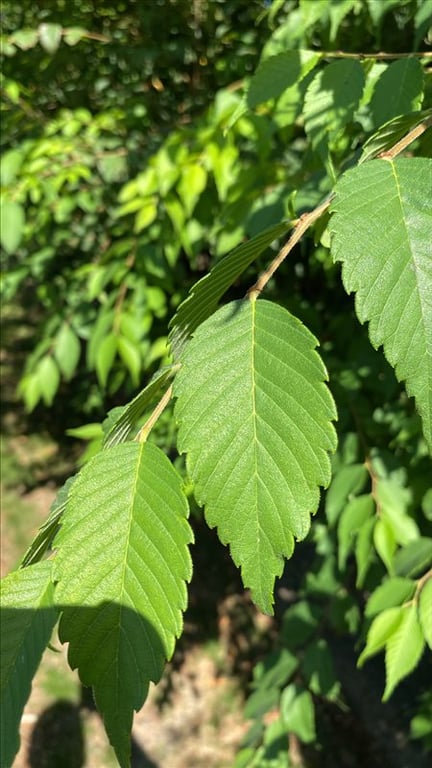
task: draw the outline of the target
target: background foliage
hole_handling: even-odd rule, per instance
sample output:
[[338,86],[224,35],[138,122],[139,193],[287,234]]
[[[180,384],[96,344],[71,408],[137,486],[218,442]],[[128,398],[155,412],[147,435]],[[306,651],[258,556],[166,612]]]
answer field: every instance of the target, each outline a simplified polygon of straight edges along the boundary
[[[67,2],[3,4],[2,213],[3,300],[11,315],[34,329],[18,391],[28,410],[43,414],[51,406],[62,430],[90,420],[72,434],[93,439],[90,451],[96,451],[104,433],[116,443],[115,410],[102,430],[104,413],[133,396],[160,365],[168,365],[168,323],[193,284],[213,267],[212,283],[203,281],[177,315],[172,331],[173,345],[185,343],[198,308],[205,320],[219,283],[230,299],[241,298],[261,267],[268,263],[289,225],[280,224],[316,206],[336,186],[343,204],[344,184],[360,190],[365,164],[346,170],[389,146],[421,120],[431,103],[432,79],[426,58],[398,56],[429,47],[432,10],[429,2],[275,0],[269,4],[239,1]],[[295,591],[294,599],[275,598],[280,634],[272,655],[256,664],[245,716],[254,720],[235,766],[287,766],[286,734],[303,745],[304,759],[321,760],[325,738],[314,715],[327,704],[344,709],[346,693],[337,671],[337,645],[344,637],[355,643],[360,665],[377,652],[385,650],[387,676],[385,700],[418,663],[431,636],[432,504],[429,457],[418,414],[382,352],[372,349],[366,327],[358,324],[353,301],[344,290],[358,290],[356,311],[362,322],[372,317],[348,262],[341,273],[329,252],[328,214],[299,243],[266,287],[266,297],[292,312],[319,338],[338,412],[338,448],[332,459],[332,480],[296,565],[287,564],[284,579]],[[430,694],[422,688],[422,676],[410,703],[411,735],[430,747]],[[151,435],[183,471],[183,460],[175,454],[175,429],[168,410]],[[148,409],[156,384],[123,413],[121,429],[128,432]],[[243,267],[224,284],[224,257],[238,245]],[[420,159],[431,155],[431,129],[417,141],[413,151]],[[330,228],[345,251],[350,234],[337,229],[338,199]],[[47,529],[56,533],[63,500],[59,497]],[[268,228],[274,228],[255,245],[241,245]],[[350,251],[360,242],[359,223],[354,223]],[[376,345],[385,340],[370,322],[370,336]],[[47,566],[32,565],[43,585]],[[165,367],[158,383],[163,387],[173,372]],[[338,58],[338,50],[369,57]],[[430,673],[430,656],[423,656],[421,669]],[[106,472],[109,452],[96,458]],[[379,50],[395,55],[387,60],[374,56]],[[373,245],[375,231],[360,236]],[[397,366],[399,357],[386,352],[388,361]],[[373,204],[369,220],[380,220]],[[59,594],[63,606],[72,597]],[[180,376],[178,410],[182,409]]]

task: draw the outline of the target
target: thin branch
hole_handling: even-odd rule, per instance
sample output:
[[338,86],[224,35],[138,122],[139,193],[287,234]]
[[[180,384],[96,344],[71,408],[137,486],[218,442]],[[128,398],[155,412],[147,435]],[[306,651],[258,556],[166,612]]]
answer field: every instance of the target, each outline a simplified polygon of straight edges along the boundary
[[173,385],[171,384],[166,391],[146,422],[141,428],[135,438],[136,441],[141,442],[145,442],[150,432],[157,420],[168,404],[172,395]]
[[428,117],[418,125],[412,129],[409,133],[393,146],[391,149],[384,151],[378,155],[378,158],[383,159],[391,159],[402,152],[404,149],[421,135],[432,125],[432,117]]
[[419,52],[395,53],[384,52],[370,53],[360,52],[356,53],[340,51],[317,52],[324,58],[334,58],[357,59],[366,59],[387,60],[413,57],[426,58],[432,58],[432,52],[421,51]]
[[304,214],[296,221],[294,230],[289,239],[269,266],[260,276],[256,282],[247,292],[247,297],[251,300],[255,300],[262,291],[274,273],[286,257],[288,255],[310,226],[326,211],[330,204],[333,195],[331,194],[325,201],[312,211]]
[[[246,299],[255,300],[265,287],[272,276],[287,256],[309,228],[328,208],[333,197],[332,192],[320,205],[311,211],[302,215],[293,223],[294,229],[289,239],[282,248],[266,270],[261,274],[255,284],[246,292]],[[391,159],[402,152],[414,141],[432,125],[432,117],[428,117],[413,129],[390,149],[377,156],[381,159]]]

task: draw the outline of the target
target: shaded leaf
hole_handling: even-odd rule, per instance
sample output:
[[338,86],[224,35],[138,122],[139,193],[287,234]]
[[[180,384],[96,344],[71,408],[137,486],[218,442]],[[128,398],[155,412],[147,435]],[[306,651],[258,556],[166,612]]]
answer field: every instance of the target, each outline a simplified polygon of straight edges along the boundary
[[431,241],[432,211],[429,200],[432,183],[432,161],[422,158],[402,158],[394,161],[378,160],[364,164],[345,173],[337,183],[334,201],[331,206],[332,253],[334,260],[342,262],[342,277],[347,292],[356,291],[356,311],[360,322],[369,321],[369,337],[376,348],[383,343],[385,356],[395,369],[398,379],[406,381],[408,393],[415,397],[418,410],[422,418],[424,434],[432,451],[432,274]]
[[370,103],[370,107],[375,126],[379,126],[398,116],[414,111],[420,108],[423,92],[423,68],[417,57],[406,57],[391,63],[379,77]]
[[397,552],[394,559],[394,565],[395,573],[399,576],[414,577],[424,573],[426,569],[432,565],[432,538],[420,537]]
[[[56,601],[63,611],[59,634],[62,642],[69,642],[68,658],[72,668],[77,668],[84,684],[93,687],[96,702],[104,718],[105,726],[122,768],[129,765],[130,740],[133,712],[141,707],[146,697],[150,681],[158,681],[162,672],[164,660],[172,655],[175,640],[182,628],[182,612],[186,606],[186,581],[191,577],[191,564],[187,545],[193,538],[186,519],[188,508],[179,476],[161,450],[152,444],[134,442],[117,446],[99,454],[86,465],[74,482],[55,544],[59,548],[55,559]],[[92,548],[84,546],[90,537]]]
[[395,577],[389,579],[385,582],[377,587],[370,596],[366,605],[365,614],[367,617],[371,617],[389,608],[399,606],[413,597],[416,587],[415,582],[410,579],[399,577]]
[[51,578],[52,563],[47,561],[32,566],[26,569],[13,572],[0,582],[1,595],[2,619],[0,623],[1,643],[1,666],[0,681],[1,703],[1,726],[0,730],[2,766],[11,766],[15,755],[19,748],[19,727],[23,710],[31,691],[31,682],[40,662],[43,653],[50,639],[53,628],[57,620],[57,613],[53,606],[53,586]]

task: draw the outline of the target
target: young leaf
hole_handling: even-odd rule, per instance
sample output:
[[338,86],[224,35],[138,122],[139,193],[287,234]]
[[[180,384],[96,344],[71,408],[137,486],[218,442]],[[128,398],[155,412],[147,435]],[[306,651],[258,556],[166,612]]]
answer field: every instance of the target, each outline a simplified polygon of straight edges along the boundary
[[268,246],[276,239],[287,232],[291,225],[290,222],[284,222],[266,230],[247,242],[240,245],[219,262],[215,266],[210,273],[196,283],[191,290],[190,294],[181,305],[171,322],[170,343],[174,357],[178,359],[186,342],[195,329],[216,310],[219,300],[227,290],[252,262],[261,255]]
[[415,397],[427,442],[432,451],[432,282],[430,190],[432,186],[432,161],[422,158],[393,160],[376,160],[346,172],[337,182],[330,223],[332,234],[332,253],[335,261],[341,261],[343,281],[347,292],[356,291],[356,311],[361,323],[369,320],[369,334],[373,345],[377,347],[383,344],[386,357],[395,368],[398,379],[405,380],[409,394]]
[[375,504],[371,494],[363,494],[349,500],[339,520],[338,529],[338,566],[341,571],[345,568],[348,555],[353,548],[354,538],[364,523],[371,518],[375,510]]
[[[55,561],[56,601],[63,611],[59,633],[62,642],[69,642],[69,661],[73,669],[77,667],[84,685],[93,686],[96,702],[104,718],[106,729],[122,768],[129,765],[130,739],[133,711],[141,707],[147,694],[149,681],[159,681],[165,659],[172,655],[175,640],[182,628],[181,612],[186,608],[186,581],[191,577],[191,564],[187,545],[193,538],[186,519],[188,509],[180,478],[162,451],[152,444],[132,442],[120,445],[99,454],[84,467],[73,485],[56,544],[59,548]],[[85,546],[90,539],[92,547]]]
[[348,500],[362,491],[369,477],[367,470],[364,464],[353,464],[344,466],[334,475],[330,486],[326,494],[325,505],[326,515],[330,526],[335,525]]
[[394,565],[395,573],[399,576],[414,577],[423,573],[432,563],[432,538],[425,537],[421,537],[416,540],[411,542],[396,553],[394,560]]
[[54,350],[54,355],[61,371],[65,378],[69,380],[75,371],[79,361],[81,349],[79,339],[69,324],[70,323],[64,322],[56,338]]
[[385,663],[386,667],[386,685],[383,697],[383,702],[388,700],[398,683],[414,669],[420,660],[425,644],[422,629],[418,620],[416,605],[414,603],[401,609],[402,613],[402,619],[398,626],[388,639],[386,647]]
[[415,582],[410,579],[395,577],[389,579],[375,589],[369,598],[366,606],[365,613],[366,617],[372,617],[386,609],[400,605],[414,596],[416,586]]
[[368,631],[366,646],[358,660],[357,666],[361,667],[367,659],[374,655],[384,648],[388,640],[396,631],[401,623],[404,615],[404,609],[400,606],[391,608],[385,610],[375,617]]
[[108,376],[114,362],[117,352],[117,336],[111,333],[102,340],[97,350],[96,357],[96,369],[99,381],[102,387],[105,387],[107,382]]
[[230,544],[233,561],[241,566],[244,585],[251,588],[254,600],[262,610],[271,612],[274,578],[282,573],[283,558],[292,555],[295,538],[304,539],[310,525],[310,514],[316,511],[319,500],[319,485],[327,485],[330,479],[329,452],[335,450],[336,438],[331,420],[336,418],[335,405],[325,384],[326,370],[314,348],[317,341],[304,326],[285,309],[268,301],[234,301],[219,310],[199,328],[183,354],[181,367],[174,382],[175,413],[180,425],[178,440],[179,451],[187,453],[187,466],[195,487],[195,496],[199,504],[205,505],[207,522],[212,527],[217,526],[221,542]]
[[29,568],[11,573],[0,583],[2,612],[2,619],[0,623],[1,641],[1,671],[0,675],[1,711],[1,724],[0,733],[2,766],[11,766],[15,755],[19,748],[19,726],[23,709],[30,693],[32,679],[38,667],[44,650],[48,643],[57,618],[57,613],[53,606],[53,586],[51,578],[52,562],[45,561]]

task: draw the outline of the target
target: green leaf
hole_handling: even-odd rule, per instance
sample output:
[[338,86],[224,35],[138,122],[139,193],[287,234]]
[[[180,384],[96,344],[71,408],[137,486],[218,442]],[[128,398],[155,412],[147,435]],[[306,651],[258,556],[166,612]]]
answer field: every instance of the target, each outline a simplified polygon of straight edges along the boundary
[[356,560],[357,570],[357,575],[356,584],[357,588],[361,588],[363,585],[368,571],[374,556],[372,543],[374,530],[376,522],[374,517],[365,522],[359,531],[356,542],[354,552]]
[[254,600],[263,611],[271,612],[274,580],[283,570],[283,558],[292,555],[295,538],[304,539],[310,527],[310,514],[316,511],[319,501],[319,485],[327,485],[330,479],[329,452],[335,449],[336,437],[331,420],[336,418],[335,406],[325,383],[327,371],[315,350],[316,340],[302,324],[286,310],[268,301],[232,301],[200,326],[183,354],[181,367],[174,382],[175,412],[180,426],[178,438],[179,451],[187,453],[187,468],[195,486],[194,492],[198,503],[206,506],[206,520],[211,527],[217,526],[222,543],[229,543],[234,562],[241,566],[244,585],[251,588]]
[[80,359],[81,348],[79,340],[69,323],[64,322],[56,338],[54,349],[54,355],[60,370],[68,381],[73,375]]
[[25,223],[24,208],[19,204],[10,200],[2,199],[1,204],[1,212],[0,239],[1,245],[6,252],[11,255],[15,253],[22,240]]
[[414,24],[416,32],[414,44],[414,50],[417,50],[419,44],[423,38],[428,37],[430,42],[432,27],[432,0],[418,0],[416,12],[414,18]]
[[47,52],[52,55],[57,51],[62,37],[62,28],[59,24],[51,23],[43,23],[38,26],[40,44]]
[[109,448],[123,442],[127,439],[138,420],[152,405],[160,393],[165,384],[171,379],[178,369],[178,365],[171,365],[158,370],[151,379],[148,385],[122,410],[120,415],[110,427],[106,434],[104,441],[104,448]]
[[60,383],[60,376],[59,369],[55,361],[51,355],[45,355],[39,363],[37,369],[37,375],[39,386],[39,390],[46,405],[51,406]]
[[423,93],[423,67],[416,57],[411,58],[402,58],[390,64],[378,79],[370,104],[374,125],[377,127],[396,117],[420,109]]
[[335,474],[325,497],[325,507],[327,519],[330,526],[335,525],[341,513],[350,499],[362,491],[369,478],[368,472],[364,464],[353,464],[346,466],[342,466],[341,470]]
[[384,648],[388,640],[398,628],[402,621],[404,614],[404,608],[399,606],[391,608],[385,610],[375,617],[369,629],[366,645],[358,660],[358,667],[361,667],[367,659],[374,655]]
[[398,626],[387,640],[385,660],[386,668],[386,684],[383,698],[383,702],[388,700],[398,683],[410,673],[417,665],[422,655],[424,648],[424,639],[422,629],[418,620],[416,604],[401,608],[402,618]]
[[139,347],[131,342],[129,339],[124,336],[119,336],[117,339],[117,346],[119,354],[130,374],[133,383],[136,387],[139,382],[142,365],[141,357]]
[[319,60],[319,55],[309,51],[296,50],[294,51],[286,51],[270,57],[261,62],[251,80],[246,96],[246,102],[249,109],[253,109],[258,105],[271,99],[277,98],[288,88],[301,80],[303,76],[303,64],[312,59],[315,65]]
[[[191,564],[187,545],[193,538],[186,519],[188,509],[180,478],[162,451],[152,444],[132,442],[120,445],[99,454],[84,467],[72,487],[55,545],[59,548],[55,561],[56,601],[63,611],[59,634],[62,642],[69,642],[69,663],[77,669],[84,684],[93,687],[97,705],[103,716],[108,734],[122,768],[129,765],[130,739],[133,711],[141,707],[147,694],[149,681],[159,681],[165,659],[172,655],[175,640],[182,628],[181,612],[186,608],[186,581],[191,577]],[[86,545],[90,538],[93,544],[89,549]]]
[[376,550],[386,567],[388,572],[393,575],[394,571],[393,557],[397,547],[396,539],[392,527],[389,522],[385,517],[376,519],[373,536],[374,545]]
[[394,161],[376,160],[346,172],[337,183],[331,208],[332,254],[335,261],[341,261],[343,282],[347,292],[356,291],[356,311],[360,322],[369,321],[369,337],[376,348],[383,344],[386,357],[395,370],[398,379],[406,381],[408,393],[414,396],[422,420],[425,437],[432,451],[432,261],[430,254],[432,212],[429,200],[432,183],[432,161],[424,158],[404,158]]
[[24,160],[24,153],[22,150],[14,149],[3,154],[0,167],[0,177],[2,186],[9,186],[14,182]]
[[170,343],[175,359],[179,357],[188,339],[197,327],[216,310],[219,300],[228,289],[253,261],[260,256],[273,241],[287,232],[292,225],[288,222],[284,222],[266,230],[247,242],[240,245],[214,266],[210,273],[196,283],[191,290],[190,294],[180,306],[170,324]]
[[324,696],[328,699],[335,699],[338,695],[340,691],[340,685],[336,678],[332,656],[327,642],[321,638],[309,645],[306,649],[301,668],[303,678],[311,692],[319,696]]
[[17,31],[13,34],[9,41],[22,50],[28,50],[34,47],[38,42],[38,30],[25,28]]
[[397,552],[394,559],[394,565],[395,573],[399,576],[414,577],[423,573],[426,569],[432,565],[432,538],[422,537],[410,543],[402,549]]
[[96,353],[96,369],[99,381],[102,387],[106,386],[109,373],[113,365],[117,352],[117,335],[110,333],[101,342]]
[[420,592],[418,608],[419,612],[419,620],[423,631],[424,637],[430,649],[432,650],[432,579],[429,575],[428,579],[425,583]]
[[0,730],[2,766],[11,766],[15,755],[19,748],[19,727],[23,709],[30,694],[32,679],[39,665],[43,653],[50,639],[52,631],[57,619],[57,613],[53,607],[53,587],[51,579],[52,563],[47,561],[25,569],[10,573],[0,584],[2,613],[0,625],[1,641],[1,670],[0,674],[1,712],[1,726]]
[[41,560],[50,547],[59,529],[62,516],[66,507],[67,498],[73,483],[75,480],[75,476],[71,476],[64,484],[59,491],[51,506],[49,515],[47,519],[41,526],[32,542],[21,561],[20,567],[26,567]]
[[288,732],[296,734],[303,743],[311,743],[316,739],[314,706],[312,697],[310,693],[296,685],[290,684],[282,693],[280,705],[281,718]]
[[354,538],[363,524],[373,516],[375,511],[375,504],[371,494],[365,494],[351,499],[347,504],[339,520],[338,529],[338,566],[341,571],[345,568],[348,555],[353,548]]
[[315,75],[306,92],[304,111],[305,130],[311,140],[312,146],[319,151],[321,155],[326,155],[328,143],[332,143],[341,131],[352,119],[361,97],[364,86],[364,73],[361,64],[355,60],[341,60],[330,64]]
[[187,216],[191,216],[200,196],[206,187],[207,179],[207,173],[205,169],[197,163],[193,163],[185,166],[182,168],[180,181],[177,186],[177,190],[186,212]]
[[415,582],[410,579],[399,577],[395,577],[389,579],[385,582],[376,588],[369,598],[366,606],[365,613],[366,617],[372,617],[386,609],[402,605],[405,602],[413,597],[415,592],[416,586]]
[[88,35],[88,31],[86,29],[79,27],[69,27],[64,30],[64,40],[67,45],[71,46],[75,45]]

